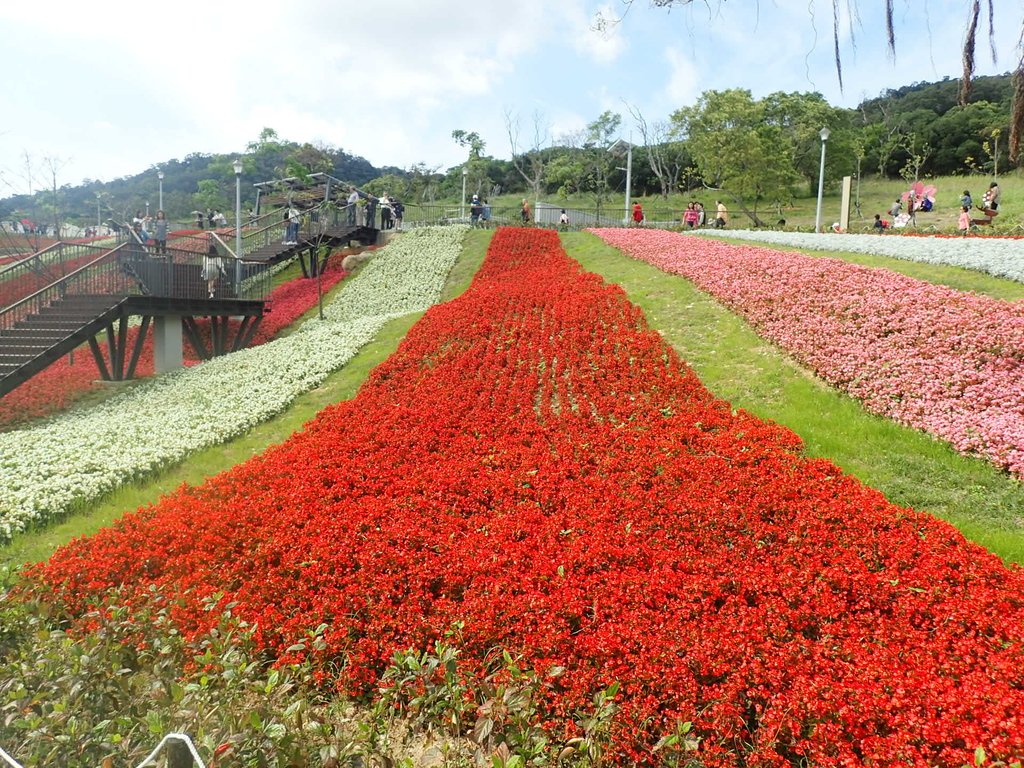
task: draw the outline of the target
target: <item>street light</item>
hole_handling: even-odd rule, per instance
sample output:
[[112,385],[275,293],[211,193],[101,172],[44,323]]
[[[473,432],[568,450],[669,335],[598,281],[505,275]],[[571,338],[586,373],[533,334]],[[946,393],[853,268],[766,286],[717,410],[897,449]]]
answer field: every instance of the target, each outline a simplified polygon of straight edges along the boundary
[[821,218],[823,190],[823,181],[825,165],[825,161],[826,143],[830,135],[830,131],[827,126],[822,128],[819,134],[821,141],[821,157],[820,164],[815,227],[815,232],[821,232]]
[[243,168],[242,160],[236,159],[233,163],[233,167],[236,177],[236,197],[235,206],[236,236],[235,240],[236,244],[235,252],[236,260],[236,274],[235,278],[236,286],[235,292],[237,297],[239,296],[241,287],[241,269],[242,241],[241,226],[240,179]]
[[148,199],[145,203],[145,214],[148,219],[149,216],[149,203]]
[[164,172],[161,170],[157,173],[159,185],[159,198],[158,209],[162,211],[164,207],[163,204],[162,183],[164,178]]
[[97,207],[97,227],[99,228],[101,225],[101,212],[100,208],[101,200],[101,192],[95,192]]
[[468,171],[465,166],[462,170],[462,193],[460,205],[460,218],[465,218],[466,185]]

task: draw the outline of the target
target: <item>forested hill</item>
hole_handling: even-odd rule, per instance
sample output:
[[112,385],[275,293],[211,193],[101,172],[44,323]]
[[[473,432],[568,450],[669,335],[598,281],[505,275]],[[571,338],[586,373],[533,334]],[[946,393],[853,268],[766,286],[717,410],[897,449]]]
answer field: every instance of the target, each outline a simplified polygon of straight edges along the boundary
[[[159,202],[158,170],[163,172],[163,206],[173,220],[188,218],[193,209],[211,207],[222,210],[233,210],[235,176],[232,164],[238,155],[220,155],[193,153],[182,159],[165,160],[140,173],[105,182],[86,179],[80,185],[71,186],[62,179],[37,178],[35,199],[27,195],[17,195],[0,200],[0,221],[19,215],[51,223],[54,219],[54,185],[61,220],[84,223],[110,219],[125,220],[148,203],[151,214],[156,212]],[[242,186],[243,206],[248,207],[255,199],[254,183],[313,172],[326,172],[339,179],[359,185],[389,173],[404,173],[399,169],[389,167],[377,168],[364,158],[337,148],[279,140],[275,133],[268,129],[240,155],[243,160]]]
[[[927,109],[937,115],[943,115],[958,105],[960,80],[947,78],[937,82],[919,82],[898,88],[884,90],[880,96],[863,101],[857,108],[868,123],[884,119],[886,113],[894,111],[899,115]],[[997,105],[1008,112],[1013,96],[1012,78],[1010,74],[995,76],[981,76],[972,80],[969,103],[988,102]]]
[[979,77],[972,81],[968,105],[958,106],[959,79],[947,79],[932,83],[918,83],[885,91],[878,97],[864,101],[857,108],[857,122],[863,129],[866,169],[891,177],[897,175],[908,164],[929,175],[949,175],[979,170],[983,165],[1006,155],[1013,90],[1011,74]]

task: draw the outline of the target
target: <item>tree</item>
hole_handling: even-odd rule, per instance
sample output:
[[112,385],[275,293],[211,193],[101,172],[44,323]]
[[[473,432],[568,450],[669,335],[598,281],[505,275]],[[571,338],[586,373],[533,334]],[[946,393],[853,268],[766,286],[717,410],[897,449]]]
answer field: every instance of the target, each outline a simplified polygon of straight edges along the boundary
[[530,148],[523,153],[519,140],[520,127],[518,115],[513,115],[510,110],[505,110],[505,122],[511,148],[513,166],[518,173],[531,189],[535,201],[539,198],[545,167],[545,159],[542,153],[542,148],[549,140],[547,127],[541,113],[535,111],[533,115],[533,134]]
[[[975,57],[978,27],[981,20],[982,0],[965,0],[969,14],[964,36],[964,44],[961,54],[963,69],[959,99],[961,107],[968,103],[975,71]],[[1013,75],[1014,92],[1009,139],[1009,161],[1017,165],[1020,161],[1020,146],[1024,136],[1024,46],[1020,46],[1021,55]],[[852,39],[854,29],[853,20],[860,18],[855,0],[852,8],[837,0],[833,0],[833,41],[835,65],[840,87],[842,89],[842,65],[840,52],[841,16],[846,9],[851,20],[848,29]],[[893,0],[883,0],[886,33],[889,50],[895,57],[896,49]],[[633,5],[634,0],[621,0],[624,7],[622,14],[616,18],[599,12],[595,20],[595,28],[602,29],[611,24],[620,22]],[[650,7],[663,8],[692,5],[695,0],[650,0]],[[994,0],[990,0],[986,3],[989,19],[989,39],[995,58],[994,37]],[[1024,19],[1022,19],[1022,39],[1024,39]]]
[[649,126],[638,107],[626,104],[643,139],[646,159],[651,170],[659,184],[661,197],[667,200],[670,192],[676,189],[681,174],[690,163],[690,159],[684,143],[676,140],[670,122],[660,121]]
[[223,189],[221,182],[215,179],[205,179],[199,181],[197,192],[193,194],[193,203],[197,209],[201,210],[211,208],[217,210],[221,210],[230,207],[228,204],[228,199]]
[[775,201],[792,194],[792,186],[801,178],[794,168],[792,145],[786,138],[781,127],[765,120],[766,111],[764,102],[755,102],[748,90],[733,89],[725,91],[706,91],[694,106],[680,109],[673,113],[672,120],[679,134],[685,136],[705,184],[728,195],[756,227],[765,225],[756,212],[758,203],[763,200]]
[[581,158],[583,162],[580,168],[582,174],[577,183],[579,189],[594,193],[596,207],[599,213],[610,191],[609,186],[609,178],[612,169],[613,157],[608,151],[615,142],[620,131],[622,118],[620,114],[607,110],[586,126],[580,137],[583,151]]
[[468,149],[468,157],[465,165],[467,188],[475,191],[476,194],[480,194],[483,186],[485,175],[483,167],[482,154],[486,145],[477,132],[468,132],[461,129],[451,131],[451,135],[458,145]]

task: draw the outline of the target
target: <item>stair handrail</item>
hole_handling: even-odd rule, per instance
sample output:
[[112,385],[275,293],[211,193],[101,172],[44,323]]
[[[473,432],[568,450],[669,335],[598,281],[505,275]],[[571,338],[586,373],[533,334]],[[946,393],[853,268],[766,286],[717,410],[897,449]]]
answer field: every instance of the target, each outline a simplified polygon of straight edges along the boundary
[[[30,286],[33,292],[40,289],[64,276],[51,268],[53,264],[46,261],[44,257],[51,257],[55,251],[60,264],[65,265],[69,262],[95,253],[101,255],[110,251],[109,247],[84,244],[72,244],[61,242],[28,257],[0,270],[0,310],[25,297],[16,295],[12,297],[12,293],[17,294],[20,287],[15,281],[32,276],[40,277],[46,282],[38,287]],[[66,256],[70,253],[70,259]]]
[[[46,266],[43,263],[44,257],[50,255],[50,252],[57,251],[62,251],[65,246],[72,245],[62,241],[58,241],[39,251],[29,254],[15,262],[0,269],[0,283],[4,280],[8,279],[8,273],[22,269],[31,269],[38,272],[39,270],[35,267],[30,266],[30,262],[37,262],[39,267]],[[76,245],[86,245],[84,244],[73,244]]]
[[[62,298],[67,295],[67,289],[70,284],[80,279],[85,273],[111,262],[120,261],[121,251],[126,248],[126,244],[122,244],[100,256],[96,259],[16,302],[0,310],[0,331],[13,326],[13,323],[32,313],[32,309],[45,307],[54,298]],[[113,296],[123,294],[119,293],[108,294]],[[125,291],[123,295],[129,295],[129,291]]]
[[[188,735],[183,733],[172,732],[167,733],[139,765],[138,768],[153,765],[156,757],[169,741],[176,741],[184,744],[188,750],[191,758],[197,768],[205,768],[205,764],[200,756],[194,743]],[[24,768],[16,760],[0,747],[0,759],[12,768]]]

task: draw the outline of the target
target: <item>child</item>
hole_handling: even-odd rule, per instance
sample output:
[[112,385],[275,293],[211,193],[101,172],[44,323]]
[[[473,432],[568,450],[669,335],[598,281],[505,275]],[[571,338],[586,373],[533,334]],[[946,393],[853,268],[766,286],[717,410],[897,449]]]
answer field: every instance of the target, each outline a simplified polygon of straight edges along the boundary
[[881,232],[888,228],[888,221],[881,218],[880,214],[875,213],[874,218],[873,228]]
[[958,223],[958,228],[963,235],[968,234],[972,223],[970,211],[970,206],[964,205],[959,216]]

